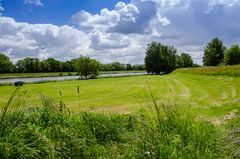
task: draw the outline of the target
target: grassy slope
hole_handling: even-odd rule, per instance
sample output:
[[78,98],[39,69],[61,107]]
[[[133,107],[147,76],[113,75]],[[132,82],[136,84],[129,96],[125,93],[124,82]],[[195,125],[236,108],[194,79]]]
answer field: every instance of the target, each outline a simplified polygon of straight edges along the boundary
[[[69,108],[75,112],[79,111],[79,97],[80,99],[80,108],[89,109],[93,108],[121,112],[127,112],[144,107],[149,103],[149,92],[147,82],[149,83],[153,91],[154,95],[158,98],[159,102],[164,102],[168,103],[173,101],[183,108],[192,108],[190,110],[198,114],[217,117],[222,117],[238,106],[238,104],[232,104],[239,101],[240,95],[239,96],[240,88],[240,78],[236,77],[226,77],[206,76],[178,73],[174,73],[166,76],[153,76],[155,75],[133,77],[100,79],[96,80],[76,81],[67,81],[50,83],[36,84],[27,84],[23,86],[22,90],[25,94],[23,97],[27,99],[26,105],[35,105],[39,104],[39,98],[41,94],[47,95],[53,97],[56,101],[63,100]],[[4,105],[12,92],[16,89],[12,86],[0,86],[0,105]],[[78,96],[77,89],[80,85],[80,97]],[[60,95],[59,90],[62,92],[62,98]]]
[[223,76],[234,76],[239,77],[240,75],[240,65],[236,65],[232,66],[225,66],[211,67],[207,67],[191,68],[182,69],[178,69],[174,72],[188,73],[195,74],[206,75]]

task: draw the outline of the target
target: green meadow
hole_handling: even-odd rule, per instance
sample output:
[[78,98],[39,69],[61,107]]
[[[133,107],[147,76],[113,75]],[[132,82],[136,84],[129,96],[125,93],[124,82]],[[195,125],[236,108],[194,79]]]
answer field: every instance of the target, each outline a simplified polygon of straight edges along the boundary
[[[0,104],[2,108],[0,126],[0,158],[7,158],[150,158],[240,158],[239,150],[240,124],[239,119],[240,97],[240,78],[237,74],[233,75],[222,74],[206,75],[197,69],[174,70],[170,75],[147,75],[130,77],[110,78],[104,78],[89,80],[78,80],[32,84],[26,84],[19,88],[10,85],[0,86]],[[205,68],[206,72],[213,74],[216,68]]]
[[[45,95],[51,97],[57,102],[61,100],[66,104],[68,108],[74,112],[79,112],[79,110],[92,110],[92,109],[108,111],[121,112],[126,113],[136,111],[147,106],[151,101],[149,97],[149,85],[154,95],[158,100],[158,102],[167,103],[171,102],[183,107],[188,110],[191,110],[204,115],[219,115],[219,109],[225,113],[234,108],[235,104],[239,101],[240,95],[239,96],[240,86],[240,78],[228,76],[205,76],[175,72],[171,74],[163,76],[155,75],[149,75],[133,77],[111,78],[107,78],[92,80],[80,80],[57,82],[34,84],[26,84],[21,88],[22,98],[26,99],[26,106],[38,106],[40,103],[40,99],[41,95]],[[7,101],[15,89],[15,86],[0,86],[0,104],[4,105]],[[78,86],[79,88],[79,94],[78,91]]]

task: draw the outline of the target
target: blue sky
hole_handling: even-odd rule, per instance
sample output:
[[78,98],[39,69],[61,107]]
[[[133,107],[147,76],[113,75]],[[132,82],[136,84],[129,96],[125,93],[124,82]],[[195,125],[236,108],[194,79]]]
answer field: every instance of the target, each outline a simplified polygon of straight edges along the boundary
[[102,62],[106,63],[116,61],[135,64],[144,62],[145,50],[148,44],[153,41],[157,41],[167,45],[171,45],[175,46],[179,53],[186,52],[190,54],[193,58],[194,62],[201,64],[204,47],[212,38],[219,37],[227,47],[240,42],[240,18],[239,14],[240,6],[240,0],[137,0],[33,0],[0,0],[0,52],[6,54],[14,61],[27,57],[36,57],[43,59],[53,57],[59,60],[67,60],[78,57],[82,55],[93,57]]
[[[113,9],[118,0],[63,0],[41,0],[42,6],[35,5],[30,3],[25,3],[24,0],[3,0],[2,3],[2,7],[3,5],[5,10],[4,14],[5,16],[12,17],[17,21],[32,23],[49,23],[57,25],[63,25],[69,23],[70,23],[71,16],[80,10],[85,10],[91,13],[97,14],[100,10],[104,8]],[[129,2],[129,0],[121,0],[124,2]]]

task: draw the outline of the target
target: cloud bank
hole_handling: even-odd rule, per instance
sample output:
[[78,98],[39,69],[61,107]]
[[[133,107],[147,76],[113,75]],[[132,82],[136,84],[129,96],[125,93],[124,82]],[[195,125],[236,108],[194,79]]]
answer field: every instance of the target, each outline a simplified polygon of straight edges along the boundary
[[221,38],[227,46],[240,41],[240,17],[238,13],[240,9],[240,0],[231,0],[227,1],[221,0],[132,0],[130,3],[118,2],[112,10],[104,8],[96,15],[82,9],[71,17],[72,25],[59,26],[48,24],[33,24],[16,22],[13,18],[7,17],[0,17],[0,52],[4,52],[12,58],[17,59],[29,56],[44,58],[53,57],[61,60],[65,60],[85,55],[96,58],[102,62],[107,62],[118,61],[126,63],[143,63],[146,45],[153,41],[158,41],[164,44],[173,45],[177,48],[179,52],[187,52],[191,54],[196,63],[201,63],[203,52],[203,48],[208,41],[217,36]]

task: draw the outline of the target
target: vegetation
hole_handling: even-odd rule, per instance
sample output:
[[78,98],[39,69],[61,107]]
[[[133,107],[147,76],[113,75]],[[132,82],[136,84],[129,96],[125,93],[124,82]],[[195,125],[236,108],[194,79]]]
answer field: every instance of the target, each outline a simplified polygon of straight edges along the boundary
[[149,44],[147,49],[146,52],[145,62],[146,70],[149,73],[159,74],[162,73],[168,73],[172,72],[175,68],[176,64],[176,54],[177,50],[174,47],[162,45],[161,43],[153,42],[150,44]]
[[146,70],[148,73],[157,74],[163,74],[172,72],[174,69],[179,68],[193,67],[194,66],[193,61],[190,55],[186,53],[183,53],[179,55],[175,54],[177,53],[177,51],[174,47],[165,45],[160,44],[162,43],[153,42],[152,43],[148,45],[148,47],[146,51],[145,62]]
[[[173,100],[180,105],[178,108],[190,110],[197,114],[205,116],[210,114],[215,118],[220,118],[229,113],[229,109],[235,109],[236,105],[226,106],[220,117],[219,113],[219,109],[215,109],[219,105],[223,105],[226,103],[231,103],[239,98],[240,86],[239,78],[233,77],[198,76],[193,74],[175,72],[166,76],[155,76],[149,75],[132,77],[114,78],[109,78],[93,80],[73,81],[66,81],[50,83],[30,84],[25,84],[21,89],[25,91],[21,97],[33,106],[39,106],[39,96],[43,94],[50,96],[57,101],[63,100],[72,112],[78,112],[81,110],[94,110],[99,111],[104,110],[109,111],[126,113],[135,111],[144,107],[149,101],[149,97],[146,91],[147,86],[146,82],[147,80],[152,88],[153,93],[161,102],[166,103]],[[7,101],[14,89],[14,86],[8,85],[10,86],[0,86],[0,105],[4,105]],[[80,92],[80,96],[78,95],[77,90],[78,85]],[[61,90],[62,95],[60,98],[58,90]],[[172,96],[171,92],[174,92]]]
[[87,113],[83,112],[77,115],[70,115],[63,102],[57,104],[47,97],[42,96],[42,106],[38,108],[28,108],[16,110],[11,109],[24,102],[18,100],[17,89],[3,109],[1,114],[0,131],[0,158],[190,158],[223,158],[231,152],[223,143],[216,127],[209,122],[197,120],[189,115],[181,115],[174,107],[160,106],[157,104],[156,100],[152,95],[153,110],[139,112],[139,115],[127,115]]
[[[27,57],[18,61],[17,61],[15,65],[13,65],[9,58],[5,55],[4,54],[0,54],[0,64],[1,68],[0,73],[46,73],[51,72],[49,73],[58,72],[77,72],[77,68],[75,64],[75,62],[79,59],[73,59],[70,61],[64,61],[66,62],[59,61],[53,58],[49,58],[46,60],[42,60],[42,61],[37,58],[33,58]],[[120,71],[141,70],[145,70],[145,66],[142,64],[137,64],[133,65],[129,64],[124,64],[117,62],[112,62],[114,63],[102,64],[101,63],[100,70],[103,71]]]
[[226,49],[226,48],[223,44],[221,40],[217,38],[213,38],[215,39],[211,39],[213,40],[207,44],[204,51],[203,61],[203,65],[206,66],[216,66],[220,65],[223,61],[224,57],[224,52]]
[[86,57],[82,56],[80,58],[75,60],[74,64],[80,76],[83,76],[85,79],[90,78],[96,78],[98,76],[100,68],[100,62],[96,61],[98,60],[92,59],[90,57]]
[[196,68],[182,69],[178,69],[174,72],[187,73],[203,75],[207,75],[222,76],[233,76],[240,77],[240,65],[235,65],[231,66],[226,66],[210,67],[200,67]]
[[118,62],[112,62],[114,63],[102,64],[101,65],[100,70],[103,71],[121,71],[128,70],[126,71],[135,70],[145,70],[145,65],[141,64],[137,64],[133,65],[129,64],[122,64]]
[[176,60],[176,68],[186,68],[193,67],[194,65],[193,61],[190,55],[186,53],[182,53],[182,54],[179,55],[181,56],[177,55]]
[[240,47],[237,45],[231,45],[233,46],[225,51],[224,59],[224,63],[227,65],[235,65],[240,64]]
[[[164,76],[155,76],[149,75],[145,76],[121,78],[77,81],[70,81],[36,84],[27,84],[20,88],[11,86],[0,86],[0,104],[2,108],[0,115],[0,158],[190,158],[240,158],[238,141],[239,115],[240,83],[238,77],[201,76],[181,72],[186,70],[190,71],[195,69],[180,69],[171,74]],[[41,95],[52,96],[53,99]],[[109,114],[108,111],[119,112]],[[150,106],[146,111],[146,105]],[[40,96],[42,102],[38,101]]]
[[11,72],[13,71],[13,65],[9,58],[5,55],[0,53],[0,66],[1,70],[0,68],[0,73]]

